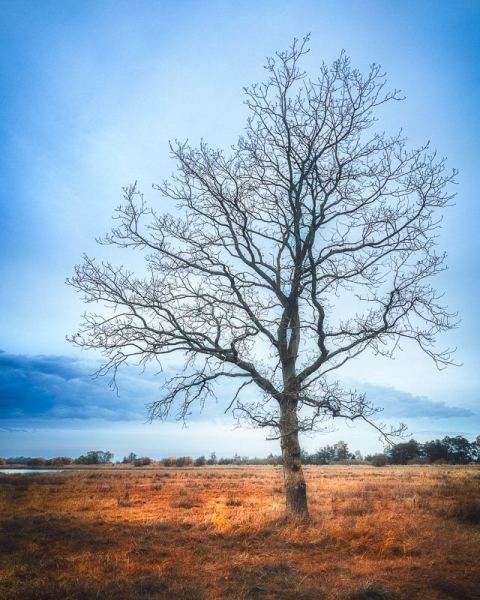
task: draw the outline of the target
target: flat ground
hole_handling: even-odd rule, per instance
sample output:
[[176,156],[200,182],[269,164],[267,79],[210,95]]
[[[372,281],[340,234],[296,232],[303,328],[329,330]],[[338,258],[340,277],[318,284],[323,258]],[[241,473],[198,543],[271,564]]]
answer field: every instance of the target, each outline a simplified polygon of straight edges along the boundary
[[26,475],[2,475],[0,479],[0,599],[77,599],[268,600],[452,599],[461,600],[480,598],[480,467],[399,467],[329,466],[306,468],[312,520],[307,524],[285,522],[282,517],[283,507],[282,470],[277,467],[264,467],[107,470]]

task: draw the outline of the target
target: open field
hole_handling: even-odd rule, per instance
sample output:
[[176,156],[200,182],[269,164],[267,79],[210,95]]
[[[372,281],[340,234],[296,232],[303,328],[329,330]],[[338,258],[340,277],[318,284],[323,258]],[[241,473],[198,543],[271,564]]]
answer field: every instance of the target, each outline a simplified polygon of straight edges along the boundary
[[448,599],[463,600],[480,598],[480,467],[397,467],[307,467],[311,523],[287,523],[282,519],[283,505],[282,472],[278,467],[107,470],[0,476],[0,598],[7,600],[84,599],[273,600]]

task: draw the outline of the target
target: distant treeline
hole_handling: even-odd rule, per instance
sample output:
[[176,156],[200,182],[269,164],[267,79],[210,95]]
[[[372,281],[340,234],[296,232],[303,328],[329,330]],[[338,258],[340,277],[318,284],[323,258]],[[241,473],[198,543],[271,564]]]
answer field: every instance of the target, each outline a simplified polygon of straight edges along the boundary
[[393,445],[379,454],[362,456],[360,452],[351,453],[346,443],[341,441],[331,446],[328,445],[310,454],[306,452],[302,453],[302,460],[304,464],[314,464],[318,465],[344,462],[359,461],[371,463],[377,466],[389,464],[433,464],[438,463],[459,464],[480,463],[480,435],[472,442],[461,436],[452,437],[446,436],[442,439],[438,439],[420,443],[413,439],[406,442]]
[[0,458],[0,465],[11,465],[15,464],[33,467],[50,466],[62,466],[74,464],[85,465],[112,464],[114,455],[112,452],[98,450],[96,451],[91,451],[76,458],[61,456],[48,459],[41,457],[29,457],[21,456],[6,458]]
[[[433,464],[437,463],[459,464],[480,463],[480,435],[472,442],[461,436],[452,437],[446,436],[442,440],[438,439],[420,443],[413,439],[406,442],[397,444],[385,451],[385,458],[388,463],[393,464]],[[365,457],[368,459],[378,460],[383,455],[377,455],[374,457]]]
[[[302,451],[302,463],[308,465],[349,464],[369,463],[376,466],[410,464],[459,464],[480,463],[480,435],[472,442],[461,436],[451,437],[447,436],[442,439],[438,439],[420,443],[413,439],[392,446],[379,454],[362,456],[360,451],[351,452],[346,442],[340,441],[332,445],[327,445],[311,453]],[[252,458],[236,454],[228,458],[218,458],[214,452],[208,458],[202,455],[196,458],[188,456],[168,457],[157,460],[146,457],[140,457],[132,452],[116,464],[130,464],[137,467],[152,465],[167,467],[200,467],[208,465],[282,465],[282,456],[270,454],[265,458]],[[38,457],[23,457],[0,458],[0,465],[23,465],[31,467],[42,467],[74,465],[112,465],[114,456],[113,452],[96,450],[88,452],[76,458],[66,457],[57,457],[49,459]]]

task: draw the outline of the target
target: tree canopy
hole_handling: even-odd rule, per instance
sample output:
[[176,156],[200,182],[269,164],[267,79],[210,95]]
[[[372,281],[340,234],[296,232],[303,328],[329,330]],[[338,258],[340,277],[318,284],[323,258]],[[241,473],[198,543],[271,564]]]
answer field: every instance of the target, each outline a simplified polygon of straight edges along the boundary
[[[451,362],[451,350],[437,350],[435,337],[456,324],[429,280],[444,268],[444,254],[436,252],[436,235],[441,218],[437,212],[453,198],[448,188],[455,176],[427,145],[410,150],[402,133],[388,135],[375,130],[376,112],[384,105],[402,99],[400,92],[386,88],[386,78],[379,65],[372,64],[364,76],[343,52],[332,65],[321,64],[317,78],[309,78],[299,65],[308,51],[306,38],[266,61],[266,81],[244,88],[249,115],[244,133],[228,153],[201,143],[196,147],[178,141],[171,143],[171,153],[177,164],[176,175],[154,188],[177,208],[174,213],[160,212],[148,205],[136,183],[127,187],[112,230],[100,243],[142,252],[147,270],[143,275],[86,256],[69,282],[82,292],[86,301],[109,306],[111,310],[87,314],[74,342],[84,348],[101,350],[107,358],[101,371],[114,373],[125,361],[161,361],[168,354],[184,356],[185,369],[163,383],[161,397],[150,405],[150,416],[163,418],[175,407],[179,418],[186,418],[193,404],[216,394],[215,382],[226,378],[238,384],[226,408],[259,426],[273,429],[281,440],[285,462],[302,480],[297,432],[313,429],[327,417],[370,420],[376,411],[363,394],[342,387],[334,372],[365,351],[390,357],[403,342],[415,342],[440,368]],[[252,384],[258,393],[245,393]]]

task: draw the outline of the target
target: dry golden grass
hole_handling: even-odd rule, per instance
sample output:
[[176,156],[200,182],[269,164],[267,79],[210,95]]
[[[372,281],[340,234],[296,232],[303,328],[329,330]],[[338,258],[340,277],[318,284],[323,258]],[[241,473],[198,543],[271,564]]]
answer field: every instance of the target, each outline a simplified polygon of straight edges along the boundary
[[0,598],[7,600],[85,599],[262,600],[332,600],[445,599],[462,600],[480,598],[480,471],[479,467],[336,467],[307,467],[311,518],[309,523],[286,522],[283,518],[282,470],[274,467],[109,470],[28,475],[5,475],[0,478]]

